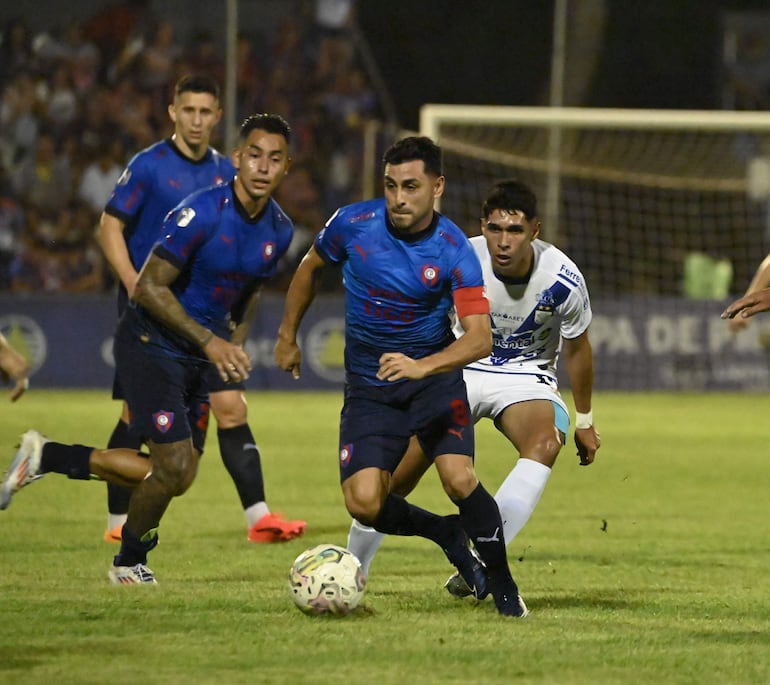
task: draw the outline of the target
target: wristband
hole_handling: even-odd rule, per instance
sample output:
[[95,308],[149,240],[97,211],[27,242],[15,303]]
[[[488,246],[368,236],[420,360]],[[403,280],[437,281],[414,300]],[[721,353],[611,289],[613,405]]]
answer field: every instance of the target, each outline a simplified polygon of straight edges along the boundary
[[575,417],[575,429],[585,429],[593,427],[593,417],[592,412],[590,409],[587,413],[576,412]]

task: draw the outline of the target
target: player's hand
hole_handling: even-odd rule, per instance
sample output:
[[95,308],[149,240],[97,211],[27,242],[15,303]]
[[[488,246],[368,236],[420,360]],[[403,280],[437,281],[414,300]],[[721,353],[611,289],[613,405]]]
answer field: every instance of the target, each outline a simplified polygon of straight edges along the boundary
[[13,382],[10,397],[11,402],[17,401],[29,387],[29,365],[26,359],[3,340],[3,342],[0,346],[0,378],[4,384]]
[[577,428],[575,430],[574,439],[581,466],[590,465],[595,460],[595,455],[601,444],[601,439],[599,434],[596,430],[595,425],[590,427],[581,429]]
[[376,375],[379,380],[386,380],[391,382],[403,379],[420,379],[425,377],[425,373],[420,365],[419,361],[400,353],[384,353],[379,360],[380,366]]
[[727,320],[728,329],[731,333],[736,334],[748,328],[751,322],[751,320],[747,318],[739,317],[735,317]]
[[300,378],[300,372],[302,356],[301,351],[297,343],[284,340],[279,337],[276,342],[274,349],[274,358],[278,367],[292,374],[292,377],[296,380]]
[[732,319],[736,317],[745,319],[761,312],[767,311],[770,307],[770,288],[766,288],[746,295],[738,299],[729,305],[721,314],[721,318],[726,319]]
[[204,345],[203,350],[216,367],[223,381],[227,382],[231,381],[238,382],[248,380],[251,369],[251,362],[248,355],[243,348],[215,335]]

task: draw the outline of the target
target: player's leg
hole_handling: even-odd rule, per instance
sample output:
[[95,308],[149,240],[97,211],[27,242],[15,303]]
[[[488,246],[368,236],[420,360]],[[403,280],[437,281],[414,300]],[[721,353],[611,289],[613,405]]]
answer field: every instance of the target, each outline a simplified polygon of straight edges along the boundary
[[548,400],[531,400],[513,404],[507,407],[497,419],[496,424],[517,450],[520,456],[514,467],[502,483],[495,496],[502,515],[506,545],[510,543],[528,521],[543,493],[564,440],[564,436],[568,429],[568,416],[561,406]]
[[[352,389],[348,387],[342,412],[339,447],[342,488],[346,506],[352,517],[382,533],[409,536],[417,535],[435,541],[472,587],[485,581],[483,570],[471,553],[466,536],[457,517],[441,516],[411,504],[402,497],[390,491],[390,477],[406,450],[410,437],[410,422],[408,414],[401,408],[409,396],[409,391],[398,387]],[[374,417],[378,428],[378,435],[370,435]]]
[[247,520],[249,540],[253,542],[281,542],[301,536],[306,528],[306,522],[299,520],[290,521],[275,513],[271,512],[266,501],[264,480],[259,449],[248,423],[246,398],[242,386],[238,387],[234,383],[222,388],[218,374],[206,375],[209,386],[211,409],[217,421],[218,439],[222,460],[236,487]]
[[192,484],[197,473],[200,452],[193,447],[192,438],[188,438],[168,443],[149,442],[153,470],[135,489],[130,500],[128,517],[123,529],[120,551],[114,558],[109,574],[110,580],[116,584],[155,583],[154,573],[146,566],[148,553],[158,544],[158,529],[161,519],[172,499],[185,493]]
[[[430,466],[430,462],[426,459],[416,438],[411,437],[406,453],[393,474],[390,487],[392,491],[405,498],[416,486],[422,476]],[[348,536],[347,547],[360,561],[364,574],[368,577],[370,565],[384,538],[384,534],[379,532],[373,528],[362,524],[354,518],[351,524]]]
[[95,478],[133,488],[147,475],[149,462],[146,457],[133,450],[123,449],[105,450],[78,444],[66,444],[49,440],[36,431],[30,430],[23,435],[13,460],[4,478],[0,491],[0,509],[7,508],[14,494],[23,487],[33,482],[47,473],[59,473],[76,480],[90,480]]
[[[419,428],[417,434],[428,458],[433,460],[445,492],[458,507],[462,526],[486,566],[488,577],[486,589],[492,594],[499,612],[505,615],[522,616],[527,613],[509,569],[502,532],[502,521],[497,503],[478,480],[473,465],[475,442],[473,421],[462,376],[458,374],[448,374],[439,382],[428,386],[415,403],[415,414]],[[476,588],[476,596],[484,596]]]
[[[107,493],[108,515],[107,528],[104,534],[105,541],[119,543],[121,538],[121,531],[127,517],[128,507],[132,489],[109,481],[107,487]],[[139,452],[142,444],[141,438],[132,434],[129,429],[129,422],[130,418],[127,404],[122,402],[121,415],[114,428],[107,445],[108,449],[126,448]],[[120,395],[116,385],[113,391],[113,396]]]

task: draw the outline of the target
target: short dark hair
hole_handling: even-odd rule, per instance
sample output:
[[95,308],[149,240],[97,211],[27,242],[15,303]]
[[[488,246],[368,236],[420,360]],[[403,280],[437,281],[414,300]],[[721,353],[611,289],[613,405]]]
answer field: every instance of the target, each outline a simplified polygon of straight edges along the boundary
[[408,136],[394,143],[385,153],[383,157],[383,163],[396,165],[411,161],[419,160],[423,161],[426,172],[439,176],[443,176],[442,165],[442,149],[429,138],[424,136]]
[[204,93],[208,93],[214,96],[218,101],[220,98],[220,88],[218,83],[215,78],[208,74],[203,73],[187,74],[180,78],[175,85],[175,96],[178,96],[185,92]]
[[488,218],[491,212],[496,209],[511,211],[516,210],[522,212],[529,221],[537,216],[537,200],[533,191],[524,183],[515,179],[507,179],[496,183],[488,192],[482,208],[484,218]]
[[285,138],[287,144],[291,142],[291,128],[287,121],[280,115],[271,113],[259,113],[247,117],[242,123],[240,128],[239,137],[242,141],[246,140],[251,132],[256,129],[264,130],[270,133],[281,135]]

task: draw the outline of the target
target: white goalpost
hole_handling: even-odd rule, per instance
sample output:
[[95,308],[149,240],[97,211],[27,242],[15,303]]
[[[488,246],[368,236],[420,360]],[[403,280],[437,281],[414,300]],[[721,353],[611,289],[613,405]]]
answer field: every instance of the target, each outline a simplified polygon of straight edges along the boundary
[[420,111],[420,131],[442,145],[447,183],[440,209],[471,235],[478,234],[480,202],[492,182],[514,176],[528,183],[538,195],[543,238],[563,248],[580,265],[592,293],[596,314],[591,334],[605,367],[598,377],[599,386],[625,388],[723,389],[770,386],[770,374],[761,342],[767,337],[759,320],[747,333],[734,337],[717,315],[727,297],[744,291],[757,265],[770,249],[770,112],[644,110],[427,104]]

